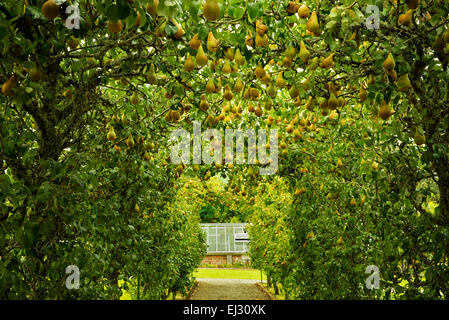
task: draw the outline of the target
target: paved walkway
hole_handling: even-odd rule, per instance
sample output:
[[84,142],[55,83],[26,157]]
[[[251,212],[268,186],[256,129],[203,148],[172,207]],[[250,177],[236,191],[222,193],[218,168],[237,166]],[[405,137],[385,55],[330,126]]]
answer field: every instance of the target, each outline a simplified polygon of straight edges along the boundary
[[205,279],[197,278],[198,284],[191,296],[190,300],[269,300],[269,298],[256,284],[258,280],[223,279]]

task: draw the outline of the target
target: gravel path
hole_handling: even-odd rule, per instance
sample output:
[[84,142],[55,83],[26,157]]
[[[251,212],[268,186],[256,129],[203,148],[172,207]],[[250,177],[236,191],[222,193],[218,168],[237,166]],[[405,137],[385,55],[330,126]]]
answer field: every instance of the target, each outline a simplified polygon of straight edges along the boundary
[[197,278],[198,284],[191,296],[190,300],[269,300],[269,297],[255,284],[260,281],[255,280],[224,279],[204,279]]

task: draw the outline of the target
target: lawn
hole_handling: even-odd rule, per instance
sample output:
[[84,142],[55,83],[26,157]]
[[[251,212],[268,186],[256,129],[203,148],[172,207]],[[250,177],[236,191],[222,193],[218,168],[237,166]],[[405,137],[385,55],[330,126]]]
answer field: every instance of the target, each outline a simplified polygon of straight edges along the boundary
[[[261,274],[260,270],[252,269],[235,269],[213,268],[198,268],[194,273],[194,278],[207,278],[230,279],[234,279],[257,280],[261,280]],[[263,280],[266,281],[266,276],[267,275],[263,274]]]

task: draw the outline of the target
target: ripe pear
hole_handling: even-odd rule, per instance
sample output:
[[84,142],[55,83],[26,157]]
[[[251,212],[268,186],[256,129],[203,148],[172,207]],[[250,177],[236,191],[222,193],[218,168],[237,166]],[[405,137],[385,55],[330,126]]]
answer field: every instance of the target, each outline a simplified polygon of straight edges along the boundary
[[258,90],[256,89],[258,88],[250,88],[250,95],[253,100],[257,100],[258,99],[260,94]]
[[9,80],[2,85],[2,93],[6,96],[13,96],[13,92],[12,89],[17,87],[17,84],[15,75],[13,75]]
[[297,13],[297,12],[299,8],[300,7],[298,3],[294,1],[289,1],[288,5],[287,6],[287,12],[289,15],[293,15],[293,14]]
[[235,60],[237,64],[241,66],[245,64],[246,62],[245,58],[241,53],[238,47],[235,52]]
[[130,101],[133,105],[137,105],[139,102],[139,98],[137,92],[138,91],[134,91],[131,97]]
[[209,51],[214,52],[214,53],[218,51],[219,47],[219,43],[218,41],[214,36],[212,32],[209,32],[207,42],[207,47]]
[[171,20],[175,26],[176,28],[177,26],[177,31],[173,36],[174,39],[180,40],[185,33],[181,25],[175,19],[171,19]]
[[113,125],[112,127],[111,125],[109,131],[107,135],[107,139],[110,141],[116,140],[117,138]]
[[416,129],[414,137],[414,140],[417,145],[420,145],[425,144],[426,140],[425,136],[420,133],[418,129]]
[[217,0],[206,0],[206,2],[203,9],[203,14],[206,19],[211,21],[216,20],[219,18],[220,14],[220,8]]
[[304,4],[300,6],[298,10],[298,16],[303,19],[308,18],[310,11],[309,13],[309,9],[306,4]]
[[243,83],[240,77],[239,77],[236,82],[233,89],[234,89],[234,92],[239,93],[243,90]]
[[293,63],[294,62],[287,57],[284,57],[283,61],[282,62],[283,67],[287,68],[287,69],[291,67]]
[[266,25],[261,22],[261,20],[257,20],[256,23],[256,32],[261,36],[262,36],[267,32],[268,28]]
[[41,9],[43,14],[47,19],[52,20],[56,18],[59,14],[60,6],[56,4],[56,1],[54,0],[48,0],[43,4]]
[[227,48],[225,52],[225,56],[228,60],[233,61],[235,56],[234,51],[230,46],[229,48]]
[[391,77],[393,81],[397,81],[398,79],[398,77],[396,72],[393,68],[393,70],[386,70],[386,73]]
[[157,76],[156,76],[154,64],[151,64],[150,68],[146,75],[146,76],[148,83],[152,84],[156,84],[157,80]]
[[309,111],[313,111],[316,104],[316,99],[311,96],[310,95],[308,102],[306,104],[306,109]]
[[194,50],[198,50],[201,44],[201,42],[198,38],[198,34],[196,33],[192,39],[191,39],[189,43],[190,47]]
[[234,98],[234,94],[231,91],[229,85],[225,85],[224,90],[225,90],[223,95],[224,99],[228,100],[229,101],[233,99]]
[[263,110],[260,105],[260,103],[259,103],[254,112],[257,117],[261,117],[263,114]]
[[317,16],[316,11],[313,11],[309,19],[306,24],[306,28],[309,32],[313,33],[317,32],[320,28],[318,21],[318,17]]
[[207,100],[205,95],[202,95],[201,97],[201,101],[199,106],[200,108],[200,110],[204,111],[204,112],[208,110],[210,106],[210,105]]
[[276,84],[277,86],[281,88],[283,88],[286,84],[285,80],[283,78],[283,73],[282,71],[277,75]]
[[330,110],[335,110],[338,106],[338,100],[335,96],[334,93],[331,93],[329,98],[327,102],[327,105]]
[[405,92],[410,88],[411,84],[409,79],[408,74],[404,74],[398,78],[397,83],[396,82],[399,91],[404,92]]
[[359,100],[363,102],[366,101],[368,94],[368,93],[364,85],[361,85],[360,90],[358,94],[358,96]]
[[[147,12],[154,17],[157,17],[158,15],[158,11],[159,0],[153,0],[153,1],[150,0],[150,2],[148,5],[147,3],[146,10]],[[153,3],[151,4],[150,4],[151,2]]]
[[206,92],[210,93],[214,93],[215,91],[215,85],[213,79],[214,78],[209,78],[209,79],[206,85]]
[[200,43],[196,57],[196,61],[199,66],[202,67],[206,65],[207,65],[208,59],[207,55],[205,54],[203,49]]
[[245,39],[245,44],[248,46],[252,47],[254,43],[253,44],[253,40],[252,35],[250,30],[248,30],[247,33],[247,35]]
[[276,90],[272,83],[270,83],[267,89],[267,91],[266,91],[268,96],[273,97],[276,95]]
[[190,72],[194,70],[195,66],[195,64],[191,56],[190,55],[189,53],[188,56],[185,62],[184,67],[185,71]]
[[269,41],[267,34],[265,34],[262,36],[260,36],[257,32],[255,39],[256,46],[263,47],[268,46],[268,39]]
[[151,159],[151,158],[147,151],[145,151],[144,156],[145,157],[143,157],[145,161],[150,161]]
[[301,85],[304,90],[306,91],[310,89],[311,84],[311,80],[312,76],[309,76]]
[[130,134],[126,140],[125,141],[125,142],[128,147],[129,148],[133,148],[135,144],[132,134]]
[[293,99],[294,99],[298,97],[300,92],[299,91],[299,90],[295,83],[290,89],[289,92],[290,97]]
[[255,70],[255,74],[258,79],[261,79],[265,76],[266,72],[264,68],[260,65],[260,61],[259,63]]
[[295,60],[294,59],[296,55],[296,50],[295,48],[290,46],[290,47],[287,48],[285,52],[286,57],[291,60]]
[[307,64],[308,61],[311,55],[310,51],[306,48],[304,43],[302,40],[300,44],[300,49],[299,56],[302,62],[306,64]]
[[328,57],[323,60],[322,61],[320,65],[321,68],[329,69],[333,67],[334,64],[333,59],[334,53],[331,53]]
[[42,78],[42,73],[39,69],[35,68],[31,68],[29,72],[30,80],[34,82],[37,82],[41,80]]
[[316,70],[319,64],[319,59],[318,57],[314,57],[308,65],[307,68],[312,71]]
[[232,73],[232,69],[230,65],[229,61],[226,60],[226,61],[222,69],[222,72],[225,74],[230,74]]
[[390,52],[387,58],[385,59],[384,64],[384,68],[387,70],[393,70],[395,67],[395,61],[391,52]]
[[410,9],[404,14],[399,15],[398,21],[400,25],[408,26],[410,25],[413,11],[414,10]]
[[382,99],[381,105],[378,111],[378,116],[385,121],[386,120],[392,115],[392,111],[390,108],[389,104],[388,104],[383,100]]
[[107,28],[108,26],[108,31],[113,34],[116,34],[122,31],[123,27],[121,20],[118,20],[114,21],[108,21]]

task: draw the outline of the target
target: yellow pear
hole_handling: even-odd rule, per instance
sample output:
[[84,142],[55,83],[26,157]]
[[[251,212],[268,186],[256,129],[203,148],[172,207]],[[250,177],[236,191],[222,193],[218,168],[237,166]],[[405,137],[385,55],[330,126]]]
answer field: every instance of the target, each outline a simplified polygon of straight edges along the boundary
[[272,83],[270,83],[267,89],[267,94],[268,96],[273,97],[276,95],[276,90]]
[[207,42],[207,47],[209,51],[214,52],[214,53],[218,51],[219,47],[219,43],[218,41],[214,36],[212,32],[209,32]]
[[235,60],[237,64],[241,66],[245,64],[246,62],[245,58],[241,53],[239,49],[237,47],[237,50],[235,52]]
[[209,78],[209,79],[206,85],[206,92],[210,93],[214,93],[215,91],[215,85],[213,79],[214,78]]
[[255,70],[255,74],[258,79],[260,79],[264,77],[266,73],[265,69],[259,64],[261,63],[259,63]]
[[243,83],[240,77],[239,77],[236,82],[234,86],[234,88],[233,88],[236,93],[240,93],[243,89]]
[[[159,2],[159,0],[153,0],[153,1],[150,0],[150,3],[146,5],[146,11],[151,15],[155,17],[159,16],[158,15],[158,11],[157,13]],[[151,2],[153,3],[151,4],[150,4]]]
[[295,48],[290,46],[290,47],[287,48],[285,52],[286,57],[291,60],[295,60],[294,59],[296,55],[296,50]]
[[254,43],[253,44],[253,40],[252,35],[250,30],[248,29],[246,38],[245,39],[245,44],[248,46],[252,47]]
[[404,92],[405,92],[410,88],[411,84],[409,79],[408,74],[404,74],[398,78],[397,83],[396,82],[399,91]]
[[384,68],[387,70],[393,70],[395,67],[395,61],[391,52],[390,52],[388,56],[384,62]]
[[139,98],[137,92],[138,91],[134,91],[131,97],[130,101],[133,105],[137,105],[139,102]]
[[180,40],[185,33],[181,25],[175,19],[171,19],[171,20],[175,26],[176,28],[177,26],[177,31],[173,36],[174,39]]
[[320,28],[318,21],[318,17],[317,16],[316,11],[313,11],[309,19],[306,24],[306,28],[309,32],[313,33],[317,32]]
[[228,100],[229,101],[233,99],[234,98],[234,94],[231,91],[229,85],[225,85],[224,90],[225,90],[223,95],[224,99]]
[[203,14],[206,19],[211,21],[216,20],[219,18],[220,14],[220,8],[217,0],[206,0],[206,2],[203,9]]
[[267,34],[265,34],[262,36],[260,36],[257,32],[255,39],[256,46],[263,47],[268,46],[268,39],[269,41]]
[[107,135],[107,139],[110,141],[116,140],[117,138],[115,131],[113,126],[111,126]]
[[344,242],[342,237],[341,235],[337,241],[337,244],[340,245],[344,244]]
[[311,55],[310,51],[306,48],[304,43],[302,40],[300,44],[300,49],[299,56],[302,62],[306,64],[307,64],[308,61]]
[[151,64],[150,68],[146,75],[146,76],[148,83],[153,84],[155,84],[157,81],[157,76],[156,76],[154,64]]
[[230,74],[232,73],[232,69],[230,65],[229,61],[226,60],[226,61],[222,69],[222,72],[225,74]]
[[225,57],[229,60],[231,61],[234,60],[235,54],[234,55],[234,50],[230,47],[226,49],[225,53]]
[[286,84],[284,79],[283,78],[283,73],[282,71],[277,75],[276,84],[277,86],[281,88],[283,88],[285,85]]
[[201,42],[198,37],[198,36],[197,32],[192,39],[191,39],[189,43],[190,47],[194,50],[198,50],[201,44]]
[[205,95],[202,95],[201,97],[201,101],[199,106],[200,108],[200,110],[204,111],[204,112],[208,110],[210,105],[209,104],[207,100]]
[[263,114],[263,110],[260,105],[260,103],[259,103],[254,112],[257,117],[261,117]]
[[308,18],[310,11],[309,13],[309,9],[306,4],[304,4],[300,6],[298,10],[298,16],[303,19]]
[[366,101],[368,94],[368,93],[364,85],[361,85],[358,95],[359,100],[363,102]]
[[287,13],[291,15],[297,13],[297,12],[299,8],[300,7],[298,3],[294,1],[289,1],[288,5],[287,6]]
[[333,59],[334,53],[331,53],[328,57],[323,60],[322,61],[320,65],[321,68],[329,69],[333,67],[334,64]]
[[385,121],[386,120],[392,115],[392,111],[390,108],[389,104],[388,104],[383,100],[382,99],[381,105],[378,111],[378,116]]
[[319,59],[318,57],[314,57],[308,65],[307,68],[312,71],[316,70],[319,64]]
[[400,25],[408,26],[410,25],[413,11],[414,10],[410,9],[404,14],[399,15],[398,21]]
[[261,36],[262,36],[267,32],[268,28],[266,25],[261,22],[261,20],[257,20],[256,23],[256,32]]
[[2,93],[6,96],[13,96],[13,91],[11,90],[17,87],[16,77],[14,74],[10,79],[2,85]]
[[185,71],[190,72],[194,70],[195,66],[195,64],[191,56],[190,55],[189,53],[188,56],[185,62],[184,67]]
[[134,147],[135,143],[132,135],[131,133],[126,140],[125,141],[125,142],[128,147],[129,148],[130,148]]
[[289,92],[291,98],[294,99],[299,96],[299,90],[295,83],[290,89]]
[[117,20],[115,21],[108,21],[107,27],[109,32],[114,34],[118,33],[122,31],[123,27],[121,20]]
[[330,97],[328,100],[327,105],[330,110],[335,110],[338,106],[338,101],[333,92],[332,94],[331,92]]
[[205,54],[203,49],[200,43],[196,57],[196,61],[199,66],[202,67],[206,65],[207,65],[208,59],[207,55]]

